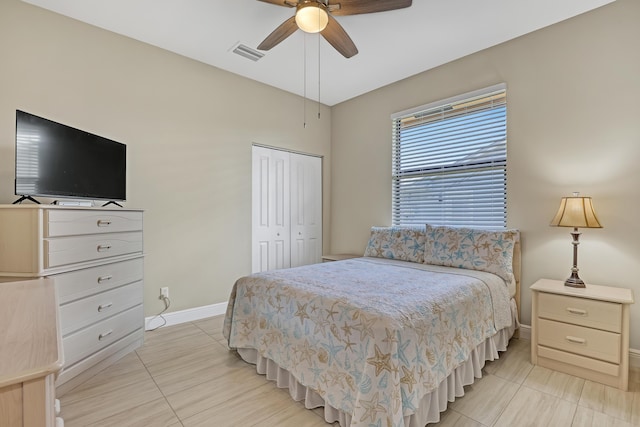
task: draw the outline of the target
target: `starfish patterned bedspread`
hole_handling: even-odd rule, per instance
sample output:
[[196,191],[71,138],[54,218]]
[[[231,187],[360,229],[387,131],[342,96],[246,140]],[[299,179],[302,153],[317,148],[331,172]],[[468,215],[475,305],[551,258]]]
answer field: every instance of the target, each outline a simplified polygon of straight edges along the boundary
[[255,274],[238,280],[232,289],[224,325],[224,334],[231,348],[250,348],[287,370],[303,385],[319,393],[328,404],[352,416],[351,426],[404,426],[403,417],[413,413],[422,397],[433,390],[485,340],[511,324],[510,297],[504,280],[492,273],[367,257]]

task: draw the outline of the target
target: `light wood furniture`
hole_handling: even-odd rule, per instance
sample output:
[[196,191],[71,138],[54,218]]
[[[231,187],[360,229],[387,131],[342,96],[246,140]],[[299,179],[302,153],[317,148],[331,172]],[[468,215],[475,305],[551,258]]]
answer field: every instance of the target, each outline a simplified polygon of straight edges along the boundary
[[56,419],[54,406],[55,394],[54,382],[56,373],[63,367],[63,356],[57,304],[53,280],[45,279],[0,283],[0,427],[52,427],[56,425]]
[[328,262],[337,261],[355,258],[360,257],[362,257],[362,255],[354,254],[329,254],[327,255],[323,255],[322,258],[322,262]]
[[0,276],[27,277],[54,277],[59,300],[60,324],[65,356],[65,365],[56,382],[57,391],[60,396],[143,343],[144,323],[143,304],[143,214],[141,210],[66,207],[34,205],[1,205],[0,210]]
[[562,281],[541,279],[531,286],[532,294],[532,323],[531,362],[535,364],[624,390],[628,390],[629,362],[629,305],[635,302],[631,289],[592,285],[581,288],[566,287]]

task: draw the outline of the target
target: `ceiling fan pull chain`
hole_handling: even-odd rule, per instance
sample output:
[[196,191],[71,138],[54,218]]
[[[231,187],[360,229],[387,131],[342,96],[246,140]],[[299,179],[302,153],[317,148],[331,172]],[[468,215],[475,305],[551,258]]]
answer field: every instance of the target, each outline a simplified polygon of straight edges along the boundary
[[321,93],[321,77],[320,73],[321,73],[320,61],[321,53],[320,49],[321,47],[320,39],[320,35],[319,32],[317,37],[318,43],[318,116],[318,120],[320,119],[321,115],[321,103],[320,99]]
[[303,34],[303,127],[306,128],[306,35]]

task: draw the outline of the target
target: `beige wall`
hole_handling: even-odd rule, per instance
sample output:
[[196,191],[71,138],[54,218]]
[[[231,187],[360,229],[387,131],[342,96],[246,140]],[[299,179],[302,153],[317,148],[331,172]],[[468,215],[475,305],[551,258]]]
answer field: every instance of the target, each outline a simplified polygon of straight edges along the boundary
[[309,120],[305,130],[302,124],[302,98],[139,42],[98,29],[15,0],[2,0],[0,9],[0,204],[13,202],[15,109],[20,109],[126,143],[128,150],[128,207],[145,209],[145,315],[156,314],[163,306],[157,298],[160,287],[169,286],[173,311],[226,301],[237,277],[250,273],[251,201],[251,144],[255,142],[324,156],[324,213],[325,247],[329,244],[330,111],[324,106],[321,120]]
[[[583,229],[579,251],[580,276],[588,282],[632,288],[640,300],[640,281],[637,276],[640,256],[640,4],[637,0],[619,0],[605,7],[445,65],[332,107],[332,137],[331,252],[363,252],[371,225],[389,225],[391,221],[391,129],[390,114],[420,105],[502,82],[507,84],[508,110],[508,226],[521,229],[523,238],[523,322],[529,325],[531,296],[528,287],[540,277],[564,279],[569,275],[572,253],[569,229],[548,227],[562,197],[576,191],[594,197],[594,204],[604,229]],[[632,307],[631,346],[640,350],[640,303]]]

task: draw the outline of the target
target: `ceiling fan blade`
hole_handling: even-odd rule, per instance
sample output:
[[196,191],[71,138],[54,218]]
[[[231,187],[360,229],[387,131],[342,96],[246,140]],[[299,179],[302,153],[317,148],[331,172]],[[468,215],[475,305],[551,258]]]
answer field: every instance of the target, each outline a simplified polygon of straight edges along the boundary
[[324,38],[340,53],[345,57],[349,58],[357,54],[359,51],[349,36],[340,24],[329,14],[328,16],[329,20],[325,29],[321,33]]
[[[340,16],[361,14],[381,12],[405,8],[412,5],[412,0],[338,0],[336,1],[331,1],[329,5],[332,14],[336,16]],[[338,6],[340,7],[332,8],[333,5]]]
[[280,6],[291,7],[295,7],[297,3],[287,0],[258,0],[260,1]]
[[268,36],[265,39],[256,49],[263,50],[269,50],[284,40],[296,31],[298,27],[295,21],[295,16],[293,16],[285,21],[285,22],[278,27]]

